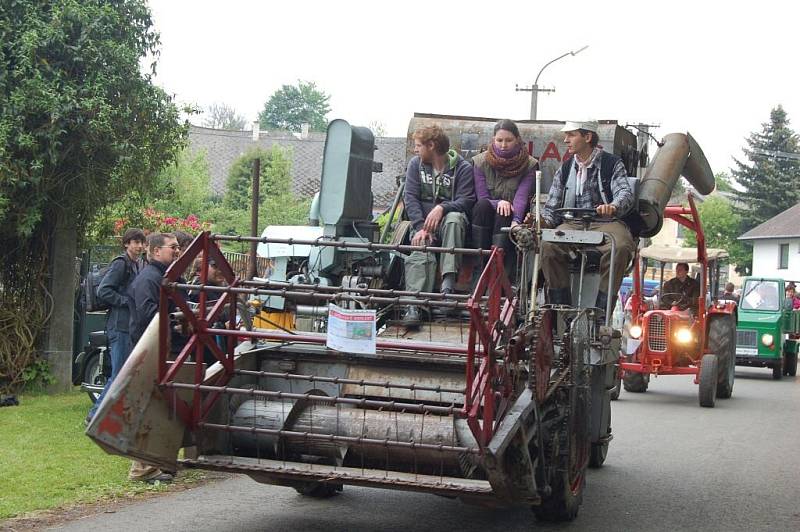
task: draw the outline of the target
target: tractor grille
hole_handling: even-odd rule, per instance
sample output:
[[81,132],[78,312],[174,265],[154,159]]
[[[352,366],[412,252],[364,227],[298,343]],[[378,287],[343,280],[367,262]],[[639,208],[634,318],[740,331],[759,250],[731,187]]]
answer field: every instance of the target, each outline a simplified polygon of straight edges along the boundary
[[663,314],[654,314],[649,317],[647,332],[648,330],[648,344],[649,350],[657,352],[665,352],[667,345],[665,320]]
[[736,345],[744,347],[757,347],[757,331],[753,330],[747,330],[737,329],[737,338]]

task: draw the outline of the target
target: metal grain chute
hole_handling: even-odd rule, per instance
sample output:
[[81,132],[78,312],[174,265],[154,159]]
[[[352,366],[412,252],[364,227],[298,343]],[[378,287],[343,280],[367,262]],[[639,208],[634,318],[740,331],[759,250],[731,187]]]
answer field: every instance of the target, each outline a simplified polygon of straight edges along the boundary
[[672,133],[666,135],[661,146],[656,152],[643,177],[639,188],[638,209],[642,222],[641,236],[650,237],[658,233],[663,225],[663,213],[678,179],[682,174],[701,195],[711,194],[715,187],[715,178],[708,162],[700,147],[690,134]]

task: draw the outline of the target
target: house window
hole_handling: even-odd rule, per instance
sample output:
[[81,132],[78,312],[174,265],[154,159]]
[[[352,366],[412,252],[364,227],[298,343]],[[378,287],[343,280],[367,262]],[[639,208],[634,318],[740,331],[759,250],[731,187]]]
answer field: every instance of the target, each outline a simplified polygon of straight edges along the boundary
[[789,244],[780,244],[779,267],[779,269],[788,269],[789,255]]

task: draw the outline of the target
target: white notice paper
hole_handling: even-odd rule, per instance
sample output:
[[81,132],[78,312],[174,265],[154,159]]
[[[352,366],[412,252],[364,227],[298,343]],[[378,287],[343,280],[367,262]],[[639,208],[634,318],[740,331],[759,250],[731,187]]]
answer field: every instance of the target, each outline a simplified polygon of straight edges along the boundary
[[329,304],[329,309],[326,344],[328,348],[351,353],[376,354],[376,310],[352,310],[344,309],[334,304]]

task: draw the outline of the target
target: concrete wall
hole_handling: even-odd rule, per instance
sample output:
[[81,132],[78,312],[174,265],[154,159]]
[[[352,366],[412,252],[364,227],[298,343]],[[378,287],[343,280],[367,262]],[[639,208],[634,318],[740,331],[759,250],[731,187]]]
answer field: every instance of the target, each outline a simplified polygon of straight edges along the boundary
[[[753,241],[753,266],[752,275],[756,276],[771,277],[779,277],[791,280],[800,280],[800,238],[789,238],[785,239],[773,239],[757,240]],[[789,254],[788,269],[779,269],[780,251],[780,244],[789,244]]]

